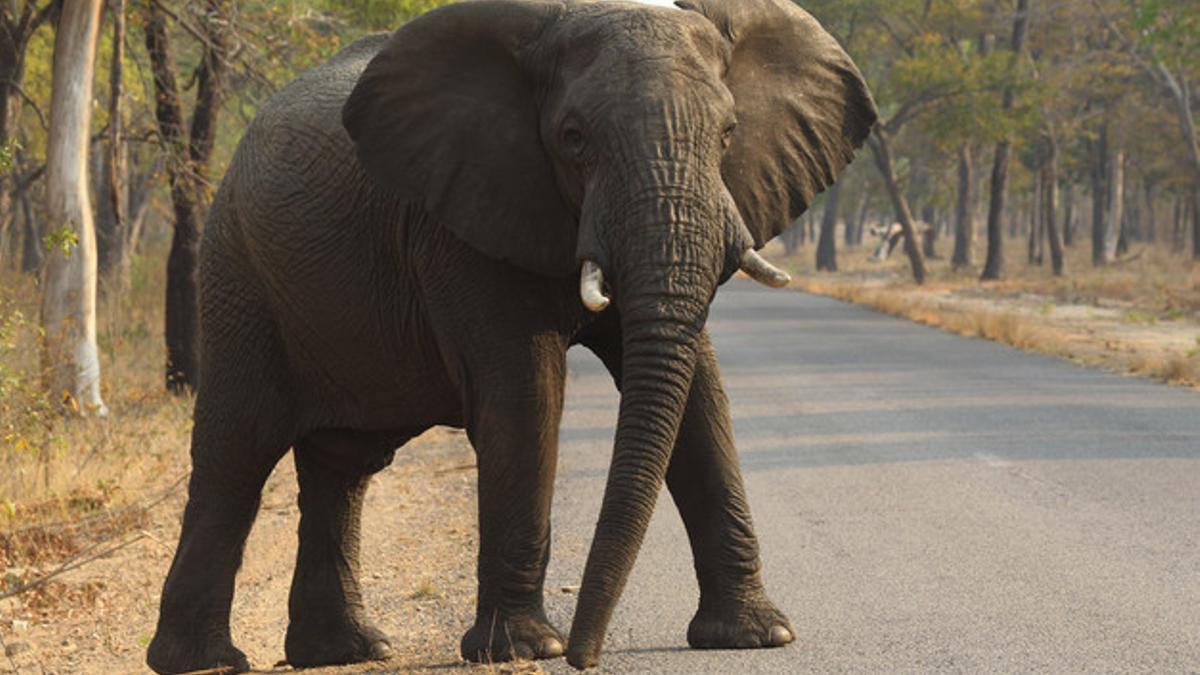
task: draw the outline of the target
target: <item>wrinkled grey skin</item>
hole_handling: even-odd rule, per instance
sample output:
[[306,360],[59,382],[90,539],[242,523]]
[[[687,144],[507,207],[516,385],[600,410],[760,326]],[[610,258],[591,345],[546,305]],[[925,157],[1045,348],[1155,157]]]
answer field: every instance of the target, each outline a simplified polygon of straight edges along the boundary
[[[249,664],[230,639],[229,616],[236,572],[266,477],[292,447],[300,486],[300,544],[289,603],[286,660],[300,667],[387,658],[388,641],[366,618],[358,581],[359,519],[369,476],[388,464],[396,448],[434,424],[465,427],[478,457],[480,542],[476,623],[461,640],[462,655],[471,660],[566,656],[576,668],[596,665],[609,618],[624,586],[664,479],[686,525],[702,598],[686,635],[694,647],[767,647],[791,642],[794,630],[763,591],[759,555],[736,458],[728,409],[705,323],[711,297],[750,247],[760,247],[803,210],[848,162],[876,118],[873,104],[853,63],[810,17],[785,0],[695,0],[681,9],[614,3],[484,0],[436,9],[387,38],[363,39],[275,95],[248,130],[213,205],[201,254],[203,365],[196,404],[189,497],[178,549],[166,581],[148,664],[159,673]],[[547,622],[542,599],[567,348],[583,343],[607,364],[622,395],[610,474],[569,640]],[[579,302],[580,261],[596,261],[607,277],[613,305],[594,315]]]

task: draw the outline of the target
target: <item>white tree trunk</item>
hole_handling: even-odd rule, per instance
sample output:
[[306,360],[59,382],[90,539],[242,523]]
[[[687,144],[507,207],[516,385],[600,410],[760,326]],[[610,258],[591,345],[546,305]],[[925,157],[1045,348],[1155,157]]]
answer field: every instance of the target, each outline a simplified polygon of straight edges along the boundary
[[1124,149],[1118,148],[1112,152],[1109,170],[1109,188],[1107,221],[1105,225],[1104,248],[1104,262],[1110,264],[1116,261],[1124,216],[1124,174],[1125,154]]
[[96,47],[102,0],[64,0],[55,39],[46,178],[47,219],[45,230],[51,243],[44,266],[41,317],[45,335],[42,358],[45,383],[51,396],[77,406],[81,413],[107,414],[100,392],[100,371],[96,338],[96,295],[97,253],[93,218],[88,190],[87,158]]

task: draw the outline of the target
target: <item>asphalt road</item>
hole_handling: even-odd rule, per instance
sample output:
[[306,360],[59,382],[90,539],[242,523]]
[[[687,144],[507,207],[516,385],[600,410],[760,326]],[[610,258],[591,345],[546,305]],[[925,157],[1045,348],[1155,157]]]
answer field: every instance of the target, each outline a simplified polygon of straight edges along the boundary
[[[1194,392],[1091,370],[979,340],[964,339],[839,302],[735,281],[720,291],[708,324],[720,357],[753,513],[762,546],[767,590],[797,628],[797,642],[779,650],[701,652],[686,648],[685,631],[698,599],[685,533],[665,491],[627,588],[612,622],[600,668],[606,672],[701,672],[918,671],[1200,671],[1200,397]],[[603,492],[618,398],[601,364],[583,349],[573,351],[554,509],[554,545],[547,588],[578,584]],[[568,630],[576,596],[554,592],[548,600],[551,618]],[[562,659],[544,664],[553,672],[570,671]]]

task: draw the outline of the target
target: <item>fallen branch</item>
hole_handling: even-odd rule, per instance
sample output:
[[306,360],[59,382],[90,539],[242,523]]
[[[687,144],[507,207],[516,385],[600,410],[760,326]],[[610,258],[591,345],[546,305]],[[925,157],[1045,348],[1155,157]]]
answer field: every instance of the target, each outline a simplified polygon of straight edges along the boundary
[[112,546],[93,554],[88,555],[104,542],[98,542],[86,548],[75,556],[63,562],[60,566],[30,582],[24,583],[14,589],[0,593],[0,600],[8,599],[42,586],[51,580],[67,572],[77,569],[97,560],[107,557],[139,541],[148,537],[147,533],[141,532],[119,544]]
[[119,508],[88,516],[75,521],[58,521],[42,524],[31,525],[12,530],[6,534],[15,537],[31,532],[61,530],[72,528],[78,528],[102,521],[112,519],[131,512],[142,511],[147,512],[168,499],[175,494],[178,487],[190,476],[190,472],[185,472],[147,503],[134,503]]

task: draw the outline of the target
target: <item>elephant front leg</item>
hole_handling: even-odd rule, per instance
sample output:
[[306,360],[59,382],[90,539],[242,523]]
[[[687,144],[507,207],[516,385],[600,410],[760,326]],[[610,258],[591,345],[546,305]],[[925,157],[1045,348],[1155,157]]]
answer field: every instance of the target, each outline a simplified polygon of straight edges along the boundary
[[[768,598],[762,585],[760,558],[734,444],[728,401],[721,385],[718,364],[706,330],[697,341],[697,363],[685,410],[666,477],[668,488],[684,522],[689,538],[700,589],[700,607],[688,627],[688,643],[695,648],[750,648],[782,646],[795,638],[789,621]],[[610,315],[597,321],[592,332],[581,340],[605,363],[619,390],[622,386],[621,340],[615,317]]]
[[731,420],[714,353],[706,334],[700,344],[698,362],[666,481],[689,535],[700,591],[700,606],[688,629],[688,642],[694,648],[751,648],[783,646],[795,638],[789,621],[768,598],[761,582],[759,552],[734,445]]
[[535,364],[512,379],[528,382],[528,388],[516,384],[476,402],[468,430],[478,458],[478,510],[480,538],[478,564],[478,596],[475,623],[461,639],[461,655],[466,659],[478,662],[506,661],[517,657],[536,659],[562,656],[566,640],[550,623],[544,612],[543,589],[550,544],[550,516],[563,392],[563,363],[545,369]]

